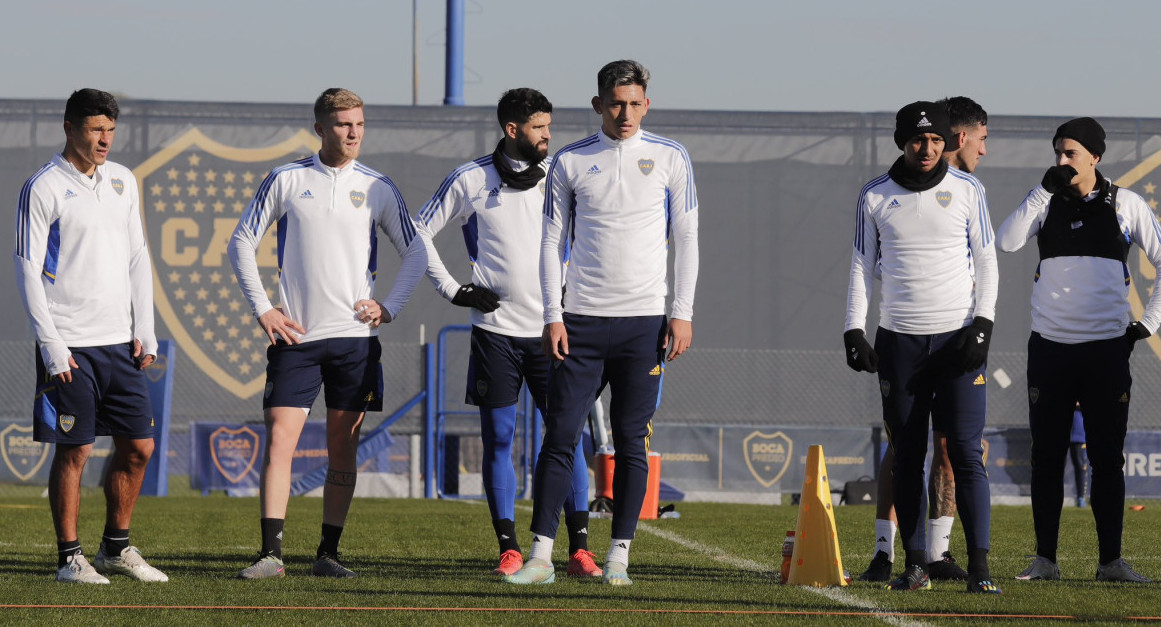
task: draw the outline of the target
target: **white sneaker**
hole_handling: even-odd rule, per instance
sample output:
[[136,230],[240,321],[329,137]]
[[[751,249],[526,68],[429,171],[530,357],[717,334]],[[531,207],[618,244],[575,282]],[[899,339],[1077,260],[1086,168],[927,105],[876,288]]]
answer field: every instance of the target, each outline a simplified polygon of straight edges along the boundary
[[1107,564],[1098,567],[1095,580],[1099,581],[1141,583],[1151,583],[1150,579],[1141,575],[1132,569],[1132,568],[1124,559],[1119,558]]
[[130,546],[121,551],[119,556],[107,556],[104,542],[102,542],[94,562],[97,571],[106,575],[121,574],[138,581],[151,582],[168,582],[168,577],[163,572],[149,565],[141,555],[139,549],[134,546]]
[[1061,574],[1058,565],[1045,557],[1040,556],[1036,556],[1028,568],[1014,578],[1021,580],[1061,580]]
[[59,568],[56,577],[56,581],[70,583],[105,584],[110,584],[109,580],[96,571],[81,553],[75,553],[67,558],[65,566]]

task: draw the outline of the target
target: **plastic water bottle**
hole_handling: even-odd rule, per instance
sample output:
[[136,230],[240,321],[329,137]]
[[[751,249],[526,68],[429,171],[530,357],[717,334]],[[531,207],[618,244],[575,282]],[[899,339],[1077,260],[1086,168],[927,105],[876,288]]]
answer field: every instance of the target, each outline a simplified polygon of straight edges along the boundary
[[781,583],[786,583],[788,582],[793,555],[795,540],[795,530],[789,530],[786,534],[786,538],[782,547],[783,560],[781,570]]

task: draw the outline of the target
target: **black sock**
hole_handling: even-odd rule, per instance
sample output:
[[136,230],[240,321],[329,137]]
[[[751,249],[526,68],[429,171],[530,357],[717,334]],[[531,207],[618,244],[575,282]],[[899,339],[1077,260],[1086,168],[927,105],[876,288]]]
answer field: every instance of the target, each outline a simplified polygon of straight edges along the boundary
[[58,550],[58,568],[63,567],[67,564],[67,559],[72,556],[82,554],[81,545],[78,539],[73,541],[63,542],[57,542]]
[[921,549],[919,550],[905,550],[905,565],[908,566],[917,565],[921,567],[926,571],[927,569],[926,549]]
[[262,555],[272,555],[278,559],[282,559],[282,546],[284,523],[285,519],[269,518],[261,518],[260,522],[262,538],[262,547],[261,551]]
[[102,540],[105,547],[105,556],[116,557],[120,556],[121,552],[129,546],[129,529],[115,529],[106,525],[103,533]]
[[990,580],[990,572],[987,559],[989,549],[969,549],[968,553],[969,557],[968,569],[969,575],[973,577],[977,581],[983,581]]
[[520,549],[515,530],[515,525],[513,520],[505,519],[494,519],[492,523],[500,548],[501,554],[510,550],[520,551]]
[[569,549],[568,551],[570,556],[579,550],[588,550],[588,534],[589,512],[585,509],[566,516],[566,525],[568,530],[569,542]]
[[338,552],[338,545],[344,528],[340,526],[331,525],[323,523],[321,539],[316,555],[316,559],[325,556],[336,556]]

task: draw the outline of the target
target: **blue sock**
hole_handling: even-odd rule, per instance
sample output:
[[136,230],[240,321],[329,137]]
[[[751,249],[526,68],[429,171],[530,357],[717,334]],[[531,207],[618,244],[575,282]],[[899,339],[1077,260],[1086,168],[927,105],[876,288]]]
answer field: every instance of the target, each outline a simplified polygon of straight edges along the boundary
[[480,407],[481,431],[483,446],[482,478],[492,520],[515,520],[514,507],[517,479],[512,460],[512,447],[516,424],[517,406],[515,405],[496,408]]

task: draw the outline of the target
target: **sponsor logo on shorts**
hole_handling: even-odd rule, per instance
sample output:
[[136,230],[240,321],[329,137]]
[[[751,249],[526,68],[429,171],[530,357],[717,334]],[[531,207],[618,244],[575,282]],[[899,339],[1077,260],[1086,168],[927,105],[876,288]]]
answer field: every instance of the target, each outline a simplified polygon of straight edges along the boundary
[[891,389],[891,385],[889,381],[881,378],[880,383],[880,390],[883,397],[886,398],[890,395]]
[[973,385],[977,386],[981,386],[986,384],[986,379],[983,373],[980,373],[973,382]]
[[475,380],[475,386],[476,392],[478,397],[483,398],[487,397],[489,389],[488,381],[480,379]]
[[0,432],[0,454],[10,472],[20,481],[27,481],[36,475],[43,466],[49,455],[49,448],[47,444],[34,441],[33,427],[11,424]]
[[945,191],[938,191],[935,196],[936,200],[941,207],[946,208],[950,205],[953,197],[951,192]]
[[117,178],[111,179],[111,187],[119,196],[123,194],[124,190],[124,180]]
[[272,395],[273,387],[274,386],[273,382],[266,382],[263,395],[264,398],[268,398]]
[[655,163],[653,159],[639,159],[637,163],[639,170],[642,174],[646,176],[650,175],[653,171]]
[[743,445],[745,461],[753,476],[763,487],[769,488],[779,481],[788,468],[792,458],[793,446],[793,441],[780,430],[770,435],[755,430],[743,440]]
[[663,374],[664,370],[663,366],[661,364],[657,364],[651,369],[649,373],[650,376],[659,376]]
[[1029,387],[1028,391],[1029,395],[1029,399],[1032,404],[1034,404],[1038,401],[1039,397],[1039,389],[1035,387]]
[[355,208],[361,208],[365,202],[366,196],[364,192],[356,190],[352,190],[349,195],[350,200]]
[[1129,400],[1129,396],[1127,392],[1125,392],[1119,397],[1118,402],[1123,403],[1128,403],[1130,399]]
[[76,416],[67,414],[60,414],[58,417],[58,422],[63,432],[69,433],[74,426],[76,421]]

